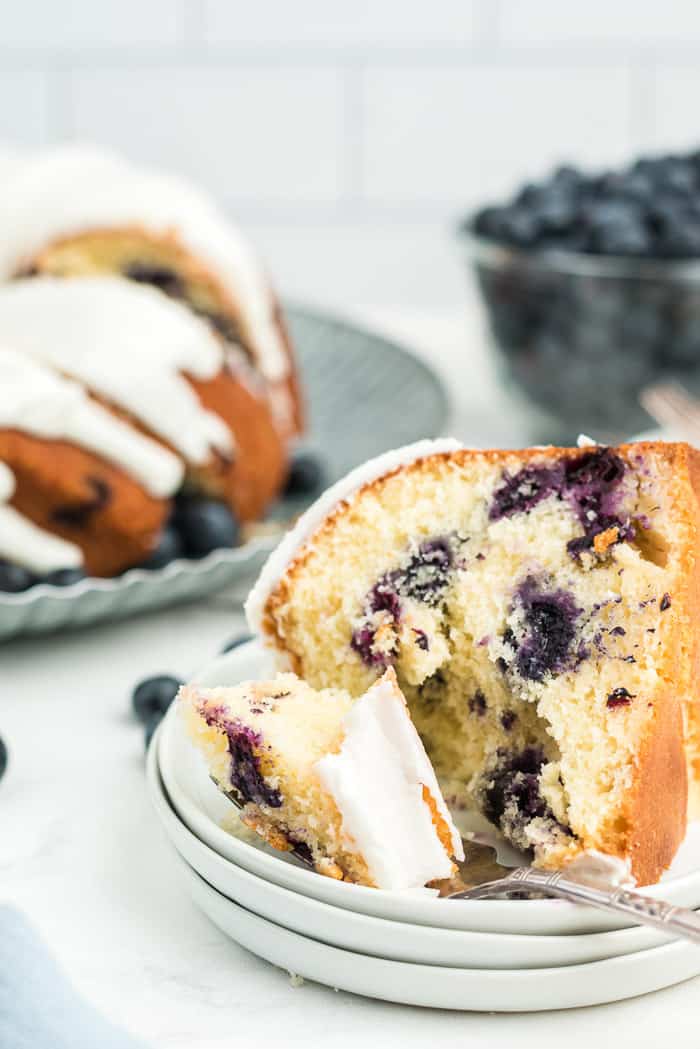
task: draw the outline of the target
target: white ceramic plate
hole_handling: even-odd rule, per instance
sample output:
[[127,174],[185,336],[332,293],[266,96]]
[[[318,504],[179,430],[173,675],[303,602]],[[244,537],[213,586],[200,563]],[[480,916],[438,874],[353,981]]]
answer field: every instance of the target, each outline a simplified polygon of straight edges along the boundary
[[586,1006],[617,1001],[667,987],[700,974],[700,948],[684,941],[627,956],[560,968],[493,970],[419,965],[373,957],[343,950],[292,932],[257,915],[221,895],[182,861],[177,862],[194,903],[227,935],[253,953],[290,972],[331,987],[374,998],[411,1005],[467,1011],[528,1012]]
[[[184,735],[174,706],[164,720],[158,743],[159,768],[168,795],[178,815],[195,836],[239,867],[275,884],[332,905],[381,918],[443,928],[531,935],[557,935],[599,932],[629,927],[633,924],[610,914],[559,900],[516,900],[442,901],[422,892],[388,892],[335,881],[313,873],[286,856],[269,849],[265,844],[250,844],[223,830],[220,823],[231,814],[231,805],[210,782],[203,761]],[[644,891],[683,906],[700,907],[700,824],[694,825],[663,882]],[[232,685],[246,679],[266,677],[271,671],[271,658],[255,640],[217,659],[195,677],[203,686]]]
[[[443,386],[430,369],[403,347],[339,319],[291,305],[285,310],[295,346],[308,408],[308,429],[304,444],[319,451],[328,484],[345,475],[354,466],[382,452],[441,432],[447,421],[447,398]],[[178,560],[157,571],[132,570],[115,579],[87,579],[65,589],[40,584],[21,594],[0,594],[0,641],[22,634],[36,634],[67,627],[74,628],[105,619],[115,619],[206,595],[251,575],[278,539],[268,538],[252,541],[235,550],[218,550],[200,561]],[[287,519],[303,507],[303,500],[287,500],[276,509],[274,516]]]
[[374,956],[420,964],[473,968],[536,968],[579,964],[632,953],[671,941],[669,937],[648,928],[635,928],[602,933],[565,936],[533,936],[463,931],[391,921],[337,907],[286,889],[247,871],[219,855],[194,836],[173,810],[161,781],[157,766],[157,752],[155,746],[149,754],[147,775],[149,796],[167,836],[181,857],[212,886],[230,899],[258,915],[296,932],[338,947]]

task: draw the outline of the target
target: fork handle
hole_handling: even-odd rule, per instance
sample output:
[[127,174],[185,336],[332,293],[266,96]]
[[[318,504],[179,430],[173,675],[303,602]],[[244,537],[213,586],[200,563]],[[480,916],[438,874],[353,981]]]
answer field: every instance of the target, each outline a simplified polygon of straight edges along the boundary
[[465,898],[485,898],[510,890],[526,888],[574,902],[580,902],[632,918],[636,923],[653,927],[700,944],[700,916],[690,909],[678,906],[623,888],[607,889],[565,877],[562,872],[549,872],[526,867],[513,869],[507,876],[496,881],[483,884],[461,895]]

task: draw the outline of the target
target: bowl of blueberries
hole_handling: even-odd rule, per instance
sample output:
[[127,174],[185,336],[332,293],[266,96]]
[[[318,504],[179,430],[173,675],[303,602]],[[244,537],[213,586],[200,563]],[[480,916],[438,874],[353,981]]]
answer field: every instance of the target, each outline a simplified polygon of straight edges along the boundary
[[586,432],[600,440],[619,441],[651,426],[651,420],[640,404],[640,392],[656,381],[674,379],[695,393],[700,393],[700,151],[688,154],[641,158],[623,169],[593,175],[565,165],[540,182],[526,184],[506,203],[483,207],[463,221],[460,231],[485,304],[492,339],[507,380],[538,409],[540,439],[570,442],[572,432]]

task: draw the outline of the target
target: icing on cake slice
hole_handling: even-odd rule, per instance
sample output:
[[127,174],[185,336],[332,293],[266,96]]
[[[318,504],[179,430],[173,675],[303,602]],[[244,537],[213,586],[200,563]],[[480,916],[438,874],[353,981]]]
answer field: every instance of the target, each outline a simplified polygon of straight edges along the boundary
[[313,862],[319,871],[332,877],[384,889],[419,888],[434,880],[447,878],[455,871],[452,857],[463,858],[462,846],[429,761],[413,725],[393,671],[389,670],[357,700],[339,689],[313,690],[291,673],[266,682],[247,682],[234,688],[203,689],[193,685],[182,688],[178,701],[188,734],[204,756],[209,773],[224,793],[232,792],[243,803],[242,818],[273,846],[286,851],[295,849]]

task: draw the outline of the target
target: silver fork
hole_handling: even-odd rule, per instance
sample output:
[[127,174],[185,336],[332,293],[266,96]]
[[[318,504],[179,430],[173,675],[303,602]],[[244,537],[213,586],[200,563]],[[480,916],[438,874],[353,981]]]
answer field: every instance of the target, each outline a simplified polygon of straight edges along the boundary
[[611,886],[604,878],[579,874],[575,877],[568,876],[564,871],[548,871],[527,867],[509,867],[497,862],[495,847],[463,839],[465,860],[458,864],[459,872],[456,878],[440,885],[440,896],[449,899],[484,899],[515,893],[541,894],[565,899],[572,902],[583,903],[633,919],[638,924],[651,926],[700,944],[700,916],[691,910],[643,895],[626,888]]
[[[568,877],[561,871],[553,872],[527,867],[509,867],[498,862],[496,850],[493,846],[462,838],[465,857],[458,865],[458,873],[451,879],[433,883],[443,899],[484,899],[517,893],[540,896],[552,896],[590,905],[631,918],[638,924],[651,926],[700,944],[700,917],[692,910],[680,907],[637,893],[625,888],[611,887],[598,878]],[[310,870],[315,870],[312,860],[297,848],[292,848],[293,855]],[[235,790],[224,791],[225,796],[239,809],[243,807],[242,802]],[[223,790],[217,780],[211,777],[218,788]]]
[[690,442],[700,445],[700,400],[694,397],[677,382],[659,382],[643,389],[640,394],[640,403],[658,424],[678,430],[687,437]]

